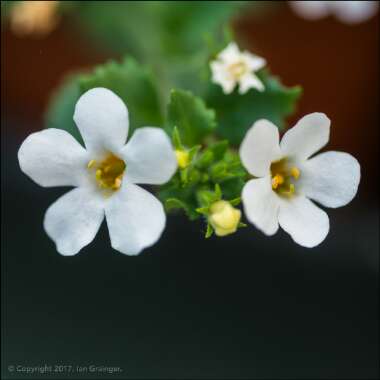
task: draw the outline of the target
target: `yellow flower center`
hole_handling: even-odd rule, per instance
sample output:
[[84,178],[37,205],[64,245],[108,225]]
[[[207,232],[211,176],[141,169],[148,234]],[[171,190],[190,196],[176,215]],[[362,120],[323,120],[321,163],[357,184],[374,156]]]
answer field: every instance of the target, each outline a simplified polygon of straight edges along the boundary
[[240,221],[241,215],[241,211],[233,207],[229,202],[222,200],[216,202],[211,205],[210,210],[209,221],[214,229],[217,236],[225,236],[234,233],[237,229]]
[[189,154],[190,153],[184,150],[175,150],[175,153],[178,164],[178,166],[182,169],[186,168],[189,164],[190,159]]
[[236,80],[240,79],[248,70],[248,68],[245,62],[241,61],[239,61],[228,66],[228,71],[232,78]]
[[295,166],[290,164],[286,158],[272,163],[270,168],[272,179],[272,188],[275,192],[281,196],[289,197],[294,195],[296,191],[296,187],[295,185],[301,174],[300,169]]
[[99,162],[93,160],[89,161],[87,166],[89,170],[95,170],[95,175],[96,181],[99,187],[103,189],[115,191],[119,189],[121,185],[123,175],[125,171],[126,166],[125,162],[113,154],[109,154],[105,159]]

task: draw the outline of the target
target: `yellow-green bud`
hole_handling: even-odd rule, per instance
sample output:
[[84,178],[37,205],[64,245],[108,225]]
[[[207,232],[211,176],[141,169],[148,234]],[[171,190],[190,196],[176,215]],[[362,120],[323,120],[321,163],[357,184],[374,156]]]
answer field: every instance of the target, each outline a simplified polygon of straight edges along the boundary
[[217,236],[225,236],[234,233],[237,229],[240,221],[241,215],[241,211],[233,207],[229,202],[224,200],[220,200],[212,204],[210,208],[209,221],[213,228]]
[[177,159],[178,165],[181,169],[182,169],[186,168],[189,164],[189,152],[184,150],[175,150],[175,154]]

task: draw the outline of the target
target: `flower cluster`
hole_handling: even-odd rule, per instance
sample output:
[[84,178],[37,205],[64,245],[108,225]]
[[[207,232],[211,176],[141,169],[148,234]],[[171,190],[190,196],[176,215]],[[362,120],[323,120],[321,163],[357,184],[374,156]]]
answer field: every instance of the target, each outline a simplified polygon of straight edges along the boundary
[[[330,134],[330,121],[324,113],[314,113],[304,116],[294,127],[287,130],[280,141],[279,128],[266,118],[253,119],[236,151],[227,140],[217,140],[211,133],[217,127],[214,111],[208,109],[203,101],[184,91],[173,91],[170,98],[166,127],[137,127],[128,142],[129,113],[124,101],[111,90],[100,86],[91,86],[76,102],[73,118],[86,147],[78,143],[71,134],[60,129],[49,128],[30,135],[21,145],[18,155],[21,170],[42,187],[68,186],[75,187],[51,205],[45,214],[44,228],[62,255],[74,255],[93,240],[104,218],[107,222],[112,248],[128,255],[136,255],[159,240],[166,223],[166,212],[175,209],[183,209],[190,220],[203,217],[207,224],[206,237],[229,235],[246,226],[242,221],[242,211],[247,220],[266,235],[274,235],[281,226],[295,242],[305,247],[315,247],[325,239],[329,231],[329,217],[314,201],[325,207],[336,208],[348,204],[356,194],[360,180],[360,166],[356,159],[347,153],[332,151],[314,155],[328,143]],[[224,97],[243,97],[254,91],[258,94],[266,91],[266,83],[259,72],[266,64],[264,59],[247,52],[241,52],[235,43],[231,43],[210,62],[211,81],[222,89]],[[154,184],[159,199],[140,186]],[[237,208],[242,201],[242,210]]]

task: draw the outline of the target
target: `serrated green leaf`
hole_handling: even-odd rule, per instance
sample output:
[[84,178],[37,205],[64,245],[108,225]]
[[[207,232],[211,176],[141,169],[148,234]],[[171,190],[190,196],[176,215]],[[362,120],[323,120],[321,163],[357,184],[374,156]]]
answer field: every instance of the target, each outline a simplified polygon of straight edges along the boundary
[[73,135],[78,141],[83,142],[78,130],[73,120],[75,105],[81,95],[88,90],[95,87],[105,87],[116,93],[125,103],[129,111],[130,125],[130,129],[129,136],[134,129],[143,126],[163,126],[163,117],[160,108],[157,91],[152,77],[150,73],[131,58],[127,58],[121,63],[111,62],[98,66],[93,73],[87,74],[78,74],[68,77],[60,87],[56,91],[49,104],[45,118],[45,125],[49,128],[57,128],[65,130]]
[[208,104],[216,110],[218,121],[217,133],[224,138],[228,139],[232,144],[239,146],[247,131],[253,124],[257,120],[263,118],[270,120],[281,129],[285,126],[285,118],[291,114],[295,109],[296,103],[301,93],[301,87],[296,87],[288,88],[281,84],[277,78],[270,76],[267,72],[263,71],[260,75],[265,87],[265,91],[261,92],[251,88],[246,94],[242,95],[236,90],[231,94],[225,96],[219,85],[211,84],[206,98]]
[[197,144],[202,143],[203,138],[210,134],[216,127],[215,116],[214,110],[208,109],[202,99],[195,96],[190,91],[178,90],[172,90],[168,107],[168,123],[167,127],[169,134],[171,134],[175,125],[178,129],[183,143],[188,146],[192,146]]
[[78,129],[74,122],[73,117],[75,105],[81,94],[78,82],[78,75],[73,75],[68,77],[56,91],[51,98],[45,116],[45,128],[53,128],[62,129],[72,134],[83,146],[83,141]]
[[139,64],[133,59],[128,57],[121,64],[113,61],[97,67],[93,73],[80,77],[80,88],[82,93],[94,87],[104,87],[109,89],[115,93],[124,101],[128,108],[130,121],[130,132],[139,127],[146,126],[163,126],[163,118],[160,105],[158,92],[151,72]]

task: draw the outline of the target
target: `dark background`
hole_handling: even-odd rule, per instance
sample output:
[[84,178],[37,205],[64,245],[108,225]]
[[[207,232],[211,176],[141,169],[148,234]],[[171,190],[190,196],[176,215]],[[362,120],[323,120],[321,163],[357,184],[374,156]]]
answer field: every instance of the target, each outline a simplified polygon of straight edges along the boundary
[[[379,87],[378,16],[363,24],[348,26],[329,18],[316,22],[308,22],[298,18],[283,4],[264,18],[249,13],[234,22],[237,33],[257,53],[267,58],[272,71],[280,76],[287,85],[302,84],[305,92],[292,122],[308,112],[323,111],[332,119],[332,141],[328,148],[347,151],[356,156],[362,164],[362,180],[358,195],[348,207],[329,211],[331,230],[326,240],[317,248],[310,250],[298,246],[282,231],[270,239],[251,227],[225,238],[203,239],[204,224],[189,222],[181,215],[168,217],[168,226],[160,242],[137,257],[125,256],[111,249],[105,224],[92,244],[73,257],[60,256],[42,229],[43,215],[48,206],[68,189],[42,189],[20,172],[17,160],[17,150],[27,135],[42,128],[43,113],[52,91],[69,71],[103,62],[107,57],[92,48],[83,36],[74,33],[65,19],[58,29],[44,39],[17,38],[6,27],[2,29],[1,66],[2,123],[1,138],[1,198],[3,335],[2,378],[22,377],[6,371],[9,365],[38,366],[59,364],[78,366],[95,365],[122,367],[122,378],[301,378],[314,379],[377,378],[378,372],[378,188]],[[63,375],[45,375],[44,378],[59,378]]]

